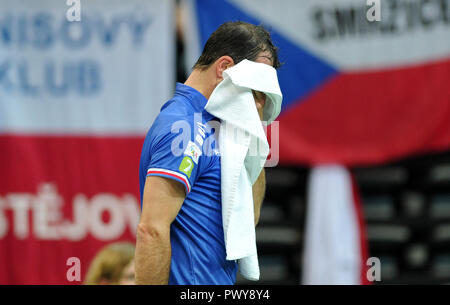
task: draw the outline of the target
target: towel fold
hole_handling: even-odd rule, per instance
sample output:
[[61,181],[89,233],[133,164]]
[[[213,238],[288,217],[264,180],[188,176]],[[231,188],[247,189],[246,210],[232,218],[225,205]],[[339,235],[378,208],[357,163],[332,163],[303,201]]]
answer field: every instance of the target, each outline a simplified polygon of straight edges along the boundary
[[215,88],[204,109],[221,120],[219,135],[219,147],[221,159],[221,176],[222,214],[227,260],[238,260],[240,273],[246,278],[252,280],[259,280],[259,269],[255,234],[252,186],[260,174],[269,153],[269,145],[253,98],[252,89],[266,94],[266,101],[263,111],[263,120],[270,124],[279,114],[281,110],[282,95],[279,87],[276,69],[266,64],[243,60],[238,64],[224,71],[224,80]]

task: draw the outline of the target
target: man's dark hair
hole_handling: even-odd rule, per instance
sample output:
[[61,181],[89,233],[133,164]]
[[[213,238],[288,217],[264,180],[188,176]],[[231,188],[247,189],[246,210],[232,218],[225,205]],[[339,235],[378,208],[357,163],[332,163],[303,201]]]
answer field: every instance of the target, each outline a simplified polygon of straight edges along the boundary
[[219,58],[226,55],[230,56],[236,64],[245,59],[255,61],[259,53],[263,51],[269,51],[273,64],[273,68],[279,68],[281,65],[278,58],[278,48],[273,45],[270,34],[263,26],[258,26],[244,22],[239,21],[235,22],[227,22],[221,25],[209,38],[204,47],[202,54],[196,63],[193,68],[203,70],[207,68]]

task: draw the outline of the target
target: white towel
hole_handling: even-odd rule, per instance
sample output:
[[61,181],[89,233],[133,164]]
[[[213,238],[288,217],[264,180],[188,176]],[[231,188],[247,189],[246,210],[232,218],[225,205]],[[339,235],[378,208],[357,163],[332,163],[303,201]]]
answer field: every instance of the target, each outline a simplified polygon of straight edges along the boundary
[[281,109],[282,95],[279,87],[276,70],[272,67],[265,64],[244,60],[223,72],[224,79],[214,90],[205,107],[207,111],[221,120],[221,125],[219,133],[219,147],[221,158],[221,176],[222,214],[227,260],[238,260],[240,273],[246,278],[252,280],[259,280],[259,269],[255,234],[252,186],[260,174],[269,153],[269,145],[260,120],[252,93],[252,89],[267,94],[266,103],[263,110],[263,120],[270,124],[279,114]]

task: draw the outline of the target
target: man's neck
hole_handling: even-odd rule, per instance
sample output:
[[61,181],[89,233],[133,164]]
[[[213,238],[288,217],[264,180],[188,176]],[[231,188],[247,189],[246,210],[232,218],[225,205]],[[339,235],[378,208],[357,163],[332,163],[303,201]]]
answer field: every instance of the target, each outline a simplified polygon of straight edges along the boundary
[[216,80],[209,69],[203,71],[198,69],[194,69],[184,84],[189,86],[195,89],[204,95],[206,99],[210,99],[209,98],[216,86]]

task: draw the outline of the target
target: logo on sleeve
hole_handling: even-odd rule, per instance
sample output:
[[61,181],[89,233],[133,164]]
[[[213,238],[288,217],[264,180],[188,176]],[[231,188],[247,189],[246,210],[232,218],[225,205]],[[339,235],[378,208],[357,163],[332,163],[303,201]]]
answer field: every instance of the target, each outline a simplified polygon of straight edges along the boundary
[[190,178],[192,171],[192,170],[194,167],[194,163],[192,159],[188,156],[185,156],[182,161],[179,167],[179,170],[187,175],[188,178]]
[[184,155],[186,155],[192,158],[193,161],[197,164],[198,164],[199,157],[201,156],[202,152],[201,148],[191,141],[189,141],[186,150],[184,151]]

